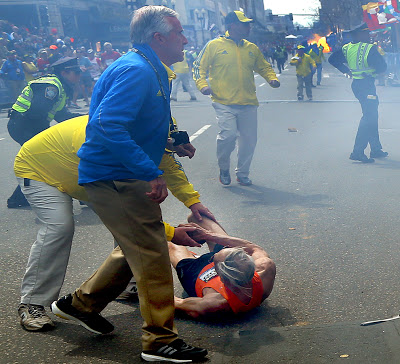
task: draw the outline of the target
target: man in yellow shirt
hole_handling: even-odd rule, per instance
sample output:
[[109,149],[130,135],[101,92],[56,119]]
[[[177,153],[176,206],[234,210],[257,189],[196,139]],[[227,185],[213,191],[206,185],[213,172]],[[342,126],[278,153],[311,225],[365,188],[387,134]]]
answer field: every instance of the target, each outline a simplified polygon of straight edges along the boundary
[[236,171],[237,181],[242,185],[247,186],[253,184],[248,176],[257,140],[257,111],[258,103],[253,71],[257,72],[268,82],[270,86],[275,88],[279,87],[280,83],[271,65],[266,61],[259,48],[254,44],[246,40],[250,31],[250,23],[254,20],[247,18],[242,11],[235,11],[227,14],[225,20],[227,31],[225,35],[211,41],[205,46],[194,63],[193,73],[197,88],[205,95],[211,95],[220,131],[217,137],[217,157],[220,170],[220,182],[224,185],[231,184],[230,169],[230,156],[238,140],[238,159]]
[[307,96],[309,101],[312,101],[312,73],[316,68],[316,64],[309,54],[305,54],[305,48],[302,44],[297,47],[297,54],[291,59],[290,64],[296,66],[297,82],[298,80],[297,91],[297,97],[299,101],[303,101],[303,87],[305,86]]
[[184,60],[173,64],[173,70],[176,75],[176,77],[173,81],[172,85],[171,98],[172,101],[177,101],[177,94],[180,82],[182,83],[182,87],[188,91],[190,95],[190,101],[196,101],[197,99],[192,86],[191,82],[191,66],[189,62],[187,50],[184,50]]
[[[72,205],[72,198],[87,201],[88,197],[83,187],[78,185],[78,169],[79,159],[76,154],[85,140],[85,132],[88,121],[88,115],[71,119],[45,130],[28,141],[24,144],[16,157],[14,168],[15,173],[22,191],[28,200],[42,225],[39,230],[36,241],[32,246],[21,288],[21,303],[18,309],[22,326],[29,331],[37,331],[46,329],[55,325],[45,311],[44,306],[48,306],[57,299],[62,285],[67,267],[74,231],[74,223]],[[181,165],[174,157],[172,153],[165,153],[159,168],[163,170],[167,185],[174,195],[197,216],[206,215],[213,217],[206,207],[201,204],[198,193],[188,181]],[[166,233],[168,240],[174,239],[175,233],[174,228],[167,224]],[[191,239],[183,234],[183,239],[190,245]],[[179,240],[182,241],[182,233]]]

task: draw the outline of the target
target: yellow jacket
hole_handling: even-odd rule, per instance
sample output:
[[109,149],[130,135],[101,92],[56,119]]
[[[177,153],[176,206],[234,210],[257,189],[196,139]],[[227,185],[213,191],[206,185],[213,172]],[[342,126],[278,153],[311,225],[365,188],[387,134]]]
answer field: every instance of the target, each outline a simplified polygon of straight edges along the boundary
[[189,73],[190,71],[189,65],[188,64],[186,55],[187,51],[185,49],[184,52],[184,60],[180,62],[177,62],[172,65],[174,73]]
[[[17,177],[26,178],[46,183],[75,198],[87,202],[88,197],[84,188],[78,185],[78,171],[79,159],[76,154],[85,140],[85,133],[89,115],[84,115],[57,124],[38,134],[23,145],[16,157],[14,165],[14,172]],[[166,153],[163,157],[159,168],[164,171],[164,177],[171,193],[188,207],[200,201],[199,194],[188,181],[181,164],[176,161],[172,153]],[[174,228],[166,224],[167,239],[171,240],[174,234]]]
[[[199,90],[205,87],[210,86],[213,92],[212,101],[227,105],[258,105],[253,71],[258,73],[269,82],[273,80],[279,81],[271,65],[266,61],[258,47],[254,44],[246,40],[241,40],[237,45],[229,36],[228,31],[225,36],[214,39],[207,43],[200,53],[194,64],[193,73],[193,77]],[[208,74],[209,84],[206,79]]]
[[311,67],[316,68],[316,64],[314,60],[308,54],[304,54],[303,57],[300,58],[298,54],[297,54],[291,59],[290,64],[296,66],[296,71],[297,75],[304,77],[311,73]]

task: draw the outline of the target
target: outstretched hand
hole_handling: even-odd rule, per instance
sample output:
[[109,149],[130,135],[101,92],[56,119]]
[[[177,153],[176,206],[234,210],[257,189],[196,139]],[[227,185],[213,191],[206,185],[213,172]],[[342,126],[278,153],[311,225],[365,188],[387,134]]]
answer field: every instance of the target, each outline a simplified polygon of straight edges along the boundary
[[189,207],[192,212],[192,213],[197,220],[201,221],[203,220],[202,215],[216,222],[217,222],[215,217],[209,209],[201,203],[200,202],[194,204]]

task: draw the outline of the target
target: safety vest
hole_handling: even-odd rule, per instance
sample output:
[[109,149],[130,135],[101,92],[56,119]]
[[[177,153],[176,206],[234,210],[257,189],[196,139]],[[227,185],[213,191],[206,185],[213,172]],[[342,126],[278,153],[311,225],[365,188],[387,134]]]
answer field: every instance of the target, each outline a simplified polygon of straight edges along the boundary
[[55,114],[59,111],[63,109],[66,103],[67,96],[65,91],[60,80],[54,75],[49,75],[30,81],[28,84],[23,90],[12,107],[12,109],[18,112],[23,113],[27,111],[30,108],[33,97],[33,91],[31,85],[34,83],[50,84],[54,86],[58,89],[59,95],[57,100],[47,115],[47,121],[51,122],[54,118]]
[[368,55],[370,51],[373,46],[373,44],[358,42],[360,43],[349,43],[343,46],[342,49],[344,55],[347,61],[347,63],[352,73],[353,79],[361,79],[365,78],[365,74],[369,76],[375,77],[375,69],[370,67],[369,66],[367,61]]

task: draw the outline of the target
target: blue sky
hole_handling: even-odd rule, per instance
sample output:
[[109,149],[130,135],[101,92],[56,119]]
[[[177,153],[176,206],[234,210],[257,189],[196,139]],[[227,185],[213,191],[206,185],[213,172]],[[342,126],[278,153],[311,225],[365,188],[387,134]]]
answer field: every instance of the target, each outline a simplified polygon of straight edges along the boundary
[[[290,13],[299,14],[313,14],[320,5],[320,1],[316,0],[271,0],[264,0],[264,9],[271,9],[274,14],[286,14]],[[306,17],[298,16],[294,17],[294,21],[303,25],[307,25],[312,19]]]

